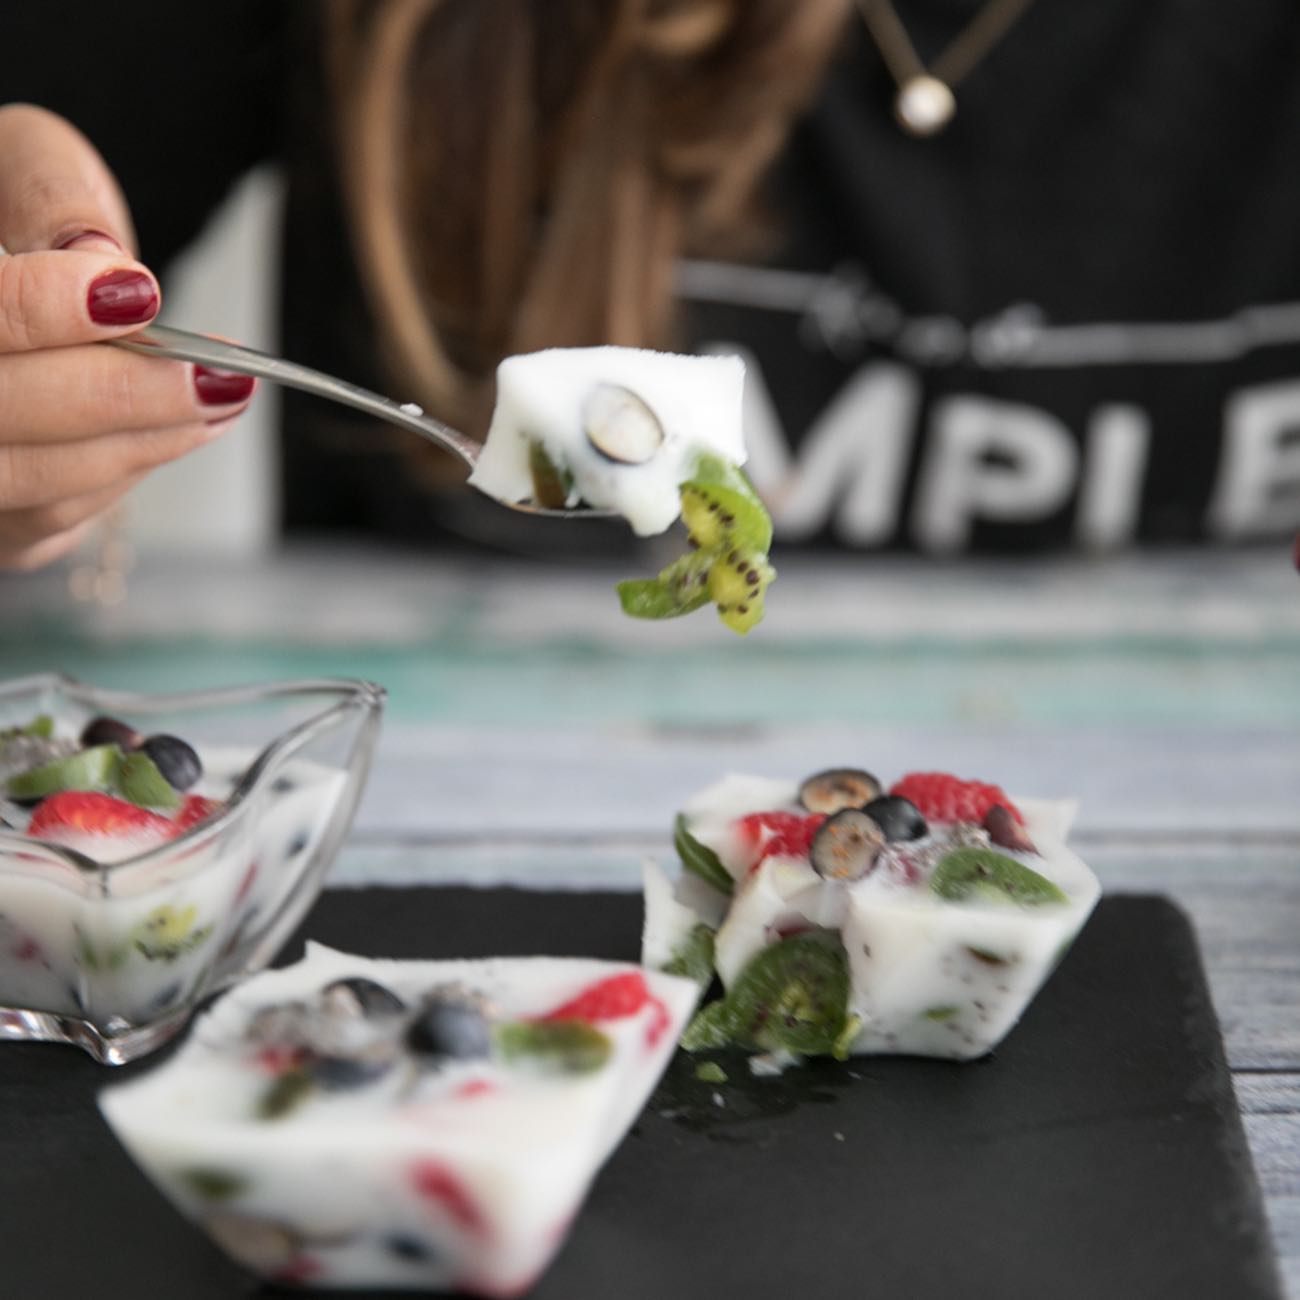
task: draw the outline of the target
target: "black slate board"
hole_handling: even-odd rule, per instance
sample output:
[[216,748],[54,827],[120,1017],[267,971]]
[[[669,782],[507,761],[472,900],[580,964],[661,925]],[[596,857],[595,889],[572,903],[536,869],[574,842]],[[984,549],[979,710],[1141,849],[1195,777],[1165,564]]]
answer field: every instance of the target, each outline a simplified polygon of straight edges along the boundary
[[[651,1105],[602,1173],[569,1242],[534,1293],[536,1300],[675,1300],[889,1297],[893,1300],[1156,1300],[1276,1300],[1280,1293],[1257,1189],[1192,931],[1182,913],[1163,898],[1104,899],[1071,954],[996,1056],[970,1065],[891,1058],[812,1064],[777,1080],[752,1080],[737,1068],[721,1088],[696,1081],[692,1061],[680,1054]],[[111,1073],[68,1047],[0,1044],[0,1295],[45,1300],[180,1296],[195,1300],[278,1294],[243,1275],[165,1204],[117,1146],[92,1104],[96,1089],[145,1065]],[[305,929],[340,949],[399,957],[552,951],[627,959],[637,953],[641,902],[633,896],[424,889],[339,891],[324,896]]]

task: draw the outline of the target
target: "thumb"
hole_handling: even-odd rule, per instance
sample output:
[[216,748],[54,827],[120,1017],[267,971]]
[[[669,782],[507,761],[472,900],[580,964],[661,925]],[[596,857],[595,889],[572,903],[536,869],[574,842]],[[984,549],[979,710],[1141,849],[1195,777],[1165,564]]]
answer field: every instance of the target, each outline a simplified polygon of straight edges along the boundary
[[17,104],[0,107],[0,245],[12,253],[35,252],[76,246],[80,250],[134,254],[135,238],[126,203],[114,177],[95,148],[74,126],[56,115],[33,105]]

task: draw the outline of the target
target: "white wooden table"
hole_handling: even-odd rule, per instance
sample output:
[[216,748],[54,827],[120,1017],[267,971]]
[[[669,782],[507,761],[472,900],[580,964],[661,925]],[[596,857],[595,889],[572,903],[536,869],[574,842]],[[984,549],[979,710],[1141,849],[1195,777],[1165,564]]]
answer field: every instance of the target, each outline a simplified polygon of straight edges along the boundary
[[922,562],[783,562],[768,621],[746,640],[731,637],[706,612],[670,625],[638,625],[617,614],[611,569],[427,559],[368,551],[290,553],[266,565],[176,564],[137,571],[127,604],[105,611],[70,605],[58,574],[0,579],[0,675],[56,666],[100,684],[149,689],[327,673],[371,677],[390,688],[390,709],[370,787],[332,884],[506,881],[552,887],[635,889],[642,855],[667,856],[671,813],[688,793],[726,769],[792,775],[845,762],[893,772],[932,765],[998,780],[1013,793],[1082,799],[1075,843],[1112,891],[1167,892],[1190,913],[1198,932],[1289,1295],[1300,1300],[1300,581],[1282,553],[1061,565],[938,566]]

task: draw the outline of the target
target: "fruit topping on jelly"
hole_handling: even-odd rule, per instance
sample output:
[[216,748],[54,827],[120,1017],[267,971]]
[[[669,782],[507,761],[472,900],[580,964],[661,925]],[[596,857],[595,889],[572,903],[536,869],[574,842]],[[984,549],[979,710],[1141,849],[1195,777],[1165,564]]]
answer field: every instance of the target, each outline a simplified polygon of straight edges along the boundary
[[815,838],[826,819],[824,814],[805,815],[777,810],[746,815],[737,821],[736,828],[742,841],[750,847],[753,855],[748,864],[748,870],[753,871],[769,858],[778,857],[807,858]]
[[1007,806],[1000,803],[990,807],[983,820],[983,827],[987,832],[992,843],[1001,847],[1025,853],[1034,854],[1036,850],[1021,821]]
[[582,1073],[598,1069],[609,1059],[614,1044],[597,1025],[642,1016],[646,1021],[645,1044],[655,1047],[670,1021],[669,1011],[639,970],[629,970],[592,983],[542,1014],[522,1019],[503,1016],[483,994],[460,983],[434,984],[410,1003],[380,983],[360,976],[335,980],[308,998],[263,1007],[250,1019],[245,1035],[257,1061],[275,1077],[257,1102],[257,1113],[266,1120],[287,1117],[319,1090],[335,1091],[365,1087],[386,1077],[395,1066],[407,1063],[406,1091],[417,1087],[421,1072],[438,1072],[479,1062],[498,1062],[566,1073]]
[[[132,852],[185,832],[217,812],[222,804],[202,794],[185,794],[203,778],[203,764],[193,747],[180,737],[164,734],[144,735],[126,722],[103,715],[88,721],[76,738],[57,735],[54,721],[45,714],[29,724],[0,731],[0,791],[12,806],[34,810],[24,830],[31,836],[88,851],[87,838],[106,843],[115,837],[127,841]],[[121,845],[110,852],[114,860],[122,858]],[[158,815],[158,819],[136,815],[132,810]]]
[[889,794],[908,798],[929,821],[982,823],[992,806],[1004,806],[1016,821],[1024,821],[1019,812],[1000,786],[974,780],[964,780],[944,772],[916,772],[905,775],[890,788]]
[[816,832],[809,849],[809,858],[814,871],[825,879],[844,881],[859,880],[875,867],[885,836],[880,826],[868,813],[858,808],[846,807],[830,816]]
[[[693,797],[675,821],[673,839],[685,873],[674,883],[652,863],[646,869],[645,959],[648,965],[688,975],[706,986],[716,973],[725,995],[700,1009],[683,1042],[694,1051],[731,1046],[778,1053],[908,1053],[965,1059],[986,1052],[1008,1032],[1082,926],[1100,894],[1095,876],[1063,843],[1073,805],[1033,801],[1012,802],[999,785],[938,772],[908,774],[884,794],[866,769],[823,770],[799,783],[730,775]],[[827,997],[826,989],[846,989],[846,1002]],[[845,983],[828,982],[836,960]]]
[[875,821],[888,841],[908,841],[923,838],[928,834],[929,828],[925,818],[913,802],[901,795],[882,795],[866,804],[863,811]]
[[456,986],[433,990],[424,997],[406,1033],[406,1047],[416,1056],[434,1060],[441,1058],[464,1060],[488,1057],[492,1048],[492,1027],[485,1001]]
[[138,749],[145,738],[136,730],[126,723],[114,718],[100,715],[90,720],[84,727],[80,736],[81,747],[91,747],[101,745],[116,745],[124,751]]
[[930,882],[932,891],[947,901],[960,901],[979,894],[1032,906],[1047,903],[1062,903],[1068,901],[1062,890],[1040,874],[1014,859],[990,849],[967,847],[953,850],[941,858]]
[[838,768],[819,772],[809,777],[801,784],[798,794],[799,804],[810,812],[832,814],[844,809],[864,808],[882,794],[882,786],[873,775],[860,769]]
[[848,1024],[848,961],[838,935],[813,932],[778,939],[751,960],[723,999],[701,1010],[683,1036],[682,1045],[690,1051],[731,1045],[814,1055],[834,1054]]
[[663,569],[655,578],[624,581],[617,586],[623,610],[631,616],[652,619],[675,617],[714,602],[723,622],[737,632],[746,633],[763,618],[765,591],[776,575],[766,556],[772,541],[772,522],[751,484],[739,468],[710,456],[702,456],[680,489],[681,513],[693,549]]
[[56,793],[44,799],[33,813],[26,830],[30,836],[50,842],[77,845],[89,837],[138,837],[142,840],[160,843],[175,836],[176,824],[168,818],[122,799],[101,792],[76,790]]
[[202,764],[196,751],[186,742],[179,737],[163,734],[146,737],[139,746],[140,752],[152,760],[158,770],[174,790],[184,792],[196,784],[203,774]]
[[665,441],[664,429],[657,416],[637,393],[620,384],[598,383],[591,390],[582,406],[582,426],[590,444],[600,455],[617,464],[630,465],[644,464],[660,451]]

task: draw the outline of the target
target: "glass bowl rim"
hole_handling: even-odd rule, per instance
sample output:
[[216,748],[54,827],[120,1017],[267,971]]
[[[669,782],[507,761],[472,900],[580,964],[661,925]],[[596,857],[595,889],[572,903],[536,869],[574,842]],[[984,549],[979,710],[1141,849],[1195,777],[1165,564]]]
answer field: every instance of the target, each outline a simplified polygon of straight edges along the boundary
[[23,832],[0,829],[0,849],[30,853],[33,845],[82,874],[121,876],[128,869],[151,865],[199,837],[224,829],[241,815],[247,802],[267,770],[281,754],[327,729],[340,715],[359,704],[371,718],[381,712],[387,693],[384,687],[364,678],[316,677],[156,693],[97,687],[63,672],[53,671],[0,681],[0,699],[41,690],[52,690],[110,713],[149,710],[218,708],[223,705],[310,694],[335,697],[334,703],[275,736],[255,755],[219,813],[189,828],[177,836],[134,855],[107,863],[71,848],[33,838]]

